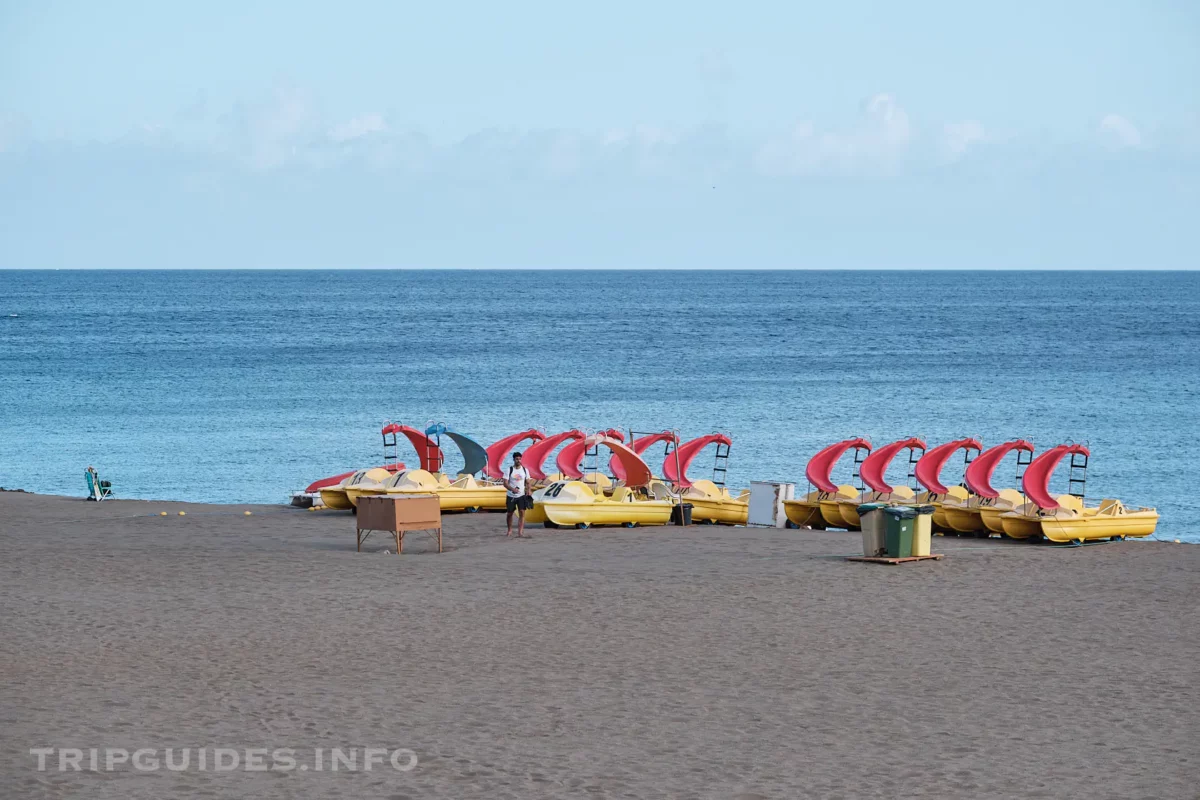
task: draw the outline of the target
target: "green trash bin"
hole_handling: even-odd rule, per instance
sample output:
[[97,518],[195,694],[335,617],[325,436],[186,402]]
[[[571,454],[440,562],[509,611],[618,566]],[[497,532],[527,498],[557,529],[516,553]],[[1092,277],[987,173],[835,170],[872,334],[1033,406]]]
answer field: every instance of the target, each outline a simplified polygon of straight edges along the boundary
[[890,506],[882,511],[886,516],[886,529],[885,536],[887,556],[893,558],[906,558],[912,556],[913,540],[917,514],[916,510],[907,506]]
[[886,522],[882,510],[888,507],[887,503],[874,502],[863,504],[858,506],[863,543],[864,557],[876,557],[882,555],[886,552],[886,544],[885,540]]

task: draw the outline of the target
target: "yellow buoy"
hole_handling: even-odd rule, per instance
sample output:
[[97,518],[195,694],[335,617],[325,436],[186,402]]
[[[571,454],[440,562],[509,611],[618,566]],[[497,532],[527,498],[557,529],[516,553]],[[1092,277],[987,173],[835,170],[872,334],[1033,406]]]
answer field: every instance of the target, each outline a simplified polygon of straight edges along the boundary
[[1175,538],[1174,543],[1181,543],[1181,541],[1180,539],[1176,539]]
[[159,513],[162,516],[167,516],[167,512],[165,511],[163,511]]
[[252,513],[252,512],[248,510],[244,512],[245,517],[246,516],[250,516]]
[[180,516],[185,516],[186,512],[182,511],[179,511],[178,514]]

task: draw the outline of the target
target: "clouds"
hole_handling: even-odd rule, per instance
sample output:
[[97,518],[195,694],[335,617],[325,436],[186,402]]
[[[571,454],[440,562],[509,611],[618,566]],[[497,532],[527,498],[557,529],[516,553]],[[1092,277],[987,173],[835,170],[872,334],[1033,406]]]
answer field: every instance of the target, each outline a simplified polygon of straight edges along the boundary
[[0,110],[0,152],[13,151],[24,145],[28,139],[29,131],[29,124],[27,119],[22,116],[12,113],[7,113]]
[[[377,109],[329,117],[312,91],[283,82],[221,114],[200,92],[180,110],[144,124],[107,144],[156,149],[160,156],[176,147],[182,154],[256,172],[357,169],[431,175],[470,181],[617,179],[695,180],[698,184],[725,176],[782,180],[874,178],[893,181],[952,166],[985,165],[992,174],[1040,168],[1056,159],[1076,160],[1090,153],[1148,152],[1154,148],[1134,122],[1115,113],[1104,115],[1087,139],[1054,142],[1032,131],[993,133],[979,119],[941,120],[913,115],[898,96],[883,91],[863,98],[856,114],[846,121],[800,117],[783,127],[759,131],[713,123],[687,127],[648,120],[596,130],[560,128],[485,128],[458,139],[437,141],[418,127],[405,124]],[[12,152],[30,141],[27,124],[17,116],[0,114],[0,153]],[[715,51],[702,60],[702,69],[717,76],[728,74],[723,55]],[[1160,131],[1156,146],[1173,141]]]
[[759,147],[755,156],[755,165],[763,174],[782,176],[844,174],[853,175],[894,173],[907,156],[914,132],[909,116],[892,95],[880,92],[866,100],[856,125],[844,130],[820,129],[811,121],[796,122],[790,129],[769,138]]
[[265,97],[247,104],[239,104],[230,115],[235,142],[242,155],[254,169],[268,169],[282,165],[298,154],[301,148],[305,147],[319,128],[319,117],[315,99],[308,91],[289,85],[279,85]]
[[372,134],[388,131],[388,126],[381,113],[374,112],[357,116],[330,129],[328,134],[330,139],[335,142],[345,142]]
[[952,161],[961,158],[973,144],[986,141],[986,133],[983,124],[974,120],[962,121],[943,125],[942,136],[942,148],[948,159]]
[[1142,146],[1143,141],[1141,133],[1133,123],[1121,115],[1110,113],[1103,118],[1099,125],[1099,129],[1105,141],[1109,146],[1117,148],[1138,148]]

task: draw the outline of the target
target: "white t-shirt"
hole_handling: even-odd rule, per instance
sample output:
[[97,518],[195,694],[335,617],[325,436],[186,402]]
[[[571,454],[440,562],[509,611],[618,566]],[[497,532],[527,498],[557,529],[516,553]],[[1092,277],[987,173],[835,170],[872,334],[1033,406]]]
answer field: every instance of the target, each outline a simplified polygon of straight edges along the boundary
[[523,467],[510,468],[506,482],[507,486],[507,495],[510,497],[520,497],[525,494],[526,482],[528,478],[528,471]]

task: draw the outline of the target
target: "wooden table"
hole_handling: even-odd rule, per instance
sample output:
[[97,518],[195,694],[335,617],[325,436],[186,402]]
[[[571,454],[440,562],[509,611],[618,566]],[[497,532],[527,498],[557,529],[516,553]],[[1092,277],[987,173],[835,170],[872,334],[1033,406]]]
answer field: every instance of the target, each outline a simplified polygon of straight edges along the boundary
[[395,538],[397,555],[403,552],[403,537],[406,532],[425,531],[436,539],[439,553],[443,552],[442,543],[442,529],[439,498],[434,494],[424,495],[364,495],[359,498],[356,519],[357,549],[361,553],[361,546],[372,531],[390,532]]

